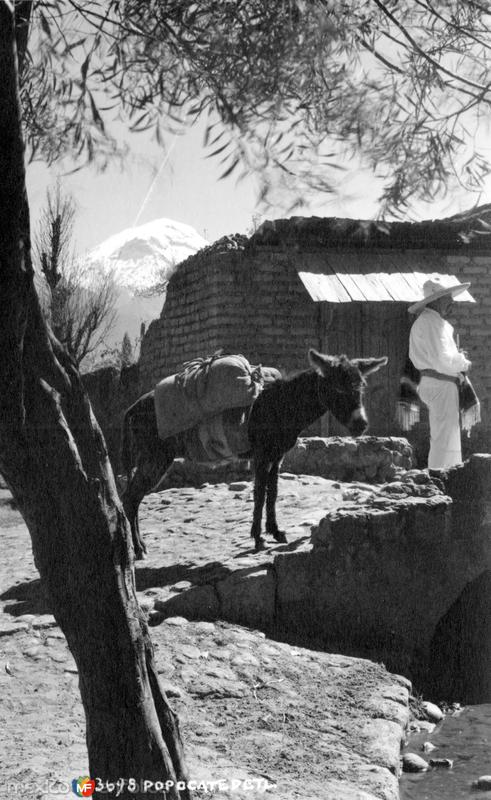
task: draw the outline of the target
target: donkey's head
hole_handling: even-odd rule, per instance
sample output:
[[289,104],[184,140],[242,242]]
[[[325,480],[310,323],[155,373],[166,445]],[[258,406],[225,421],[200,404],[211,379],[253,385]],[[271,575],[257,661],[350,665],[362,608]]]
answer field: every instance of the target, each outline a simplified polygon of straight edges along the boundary
[[368,422],[363,404],[363,395],[366,384],[365,376],[387,364],[388,357],[348,359],[345,355],[337,356],[328,356],[311,349],[309,353],[309,361],[321,378],[319,382],[319,398],[321,402],[337,419],[343,425],[355,436],[361,435],[367,428]]

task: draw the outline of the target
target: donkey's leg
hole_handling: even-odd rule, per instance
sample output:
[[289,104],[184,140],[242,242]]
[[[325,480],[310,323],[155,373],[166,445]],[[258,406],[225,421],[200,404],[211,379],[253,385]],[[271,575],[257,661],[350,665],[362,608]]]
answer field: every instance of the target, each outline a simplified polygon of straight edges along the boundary
[[276,504],[278,489],[278,479],[279,463],[279,459],[272,464],[267,481],[266,508],[266,532],[272,535],[277,542],[287,543],[285,533],[279,530],[276,519]]
[[140,533],[138,517],[138,511],[141,501],[160,480],[174,460],[173,454],[158,453],[151,459],[147,458],[139,460],[135,471],[122,498],[123,507],[130,524],[136,560],[141,560],[147,552],[143,539]]
[[136,559],[141,560],[146,552],[146,547],[141,536],[139,528],[138,513],[139,506],[147,491],[147,484],[141,464],[138,464],[122,496],[123,509],[130,524],[134,550]]
[[254,502],[253,521],[251,529],[251,535],[255,541],[255,548],[256,552],[260,550],[264,549],[264,542],[261,536],[261,527],[262,515],[266,493],[266,489],[270,467],[271,465],[269,461],[255,459],[254,464]]

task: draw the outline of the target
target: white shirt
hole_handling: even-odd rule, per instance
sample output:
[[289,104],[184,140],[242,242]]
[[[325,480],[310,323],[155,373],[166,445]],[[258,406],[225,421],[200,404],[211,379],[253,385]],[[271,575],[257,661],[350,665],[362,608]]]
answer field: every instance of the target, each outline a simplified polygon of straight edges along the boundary
[[453,337],[454,328],[433,309],[425,308],[417,318],[410,331],[409,356],[413,364],[418,370],[427,369],[432,369],[445,374],[456,376],[461,372],[467,371],[471,363],[458,349]]

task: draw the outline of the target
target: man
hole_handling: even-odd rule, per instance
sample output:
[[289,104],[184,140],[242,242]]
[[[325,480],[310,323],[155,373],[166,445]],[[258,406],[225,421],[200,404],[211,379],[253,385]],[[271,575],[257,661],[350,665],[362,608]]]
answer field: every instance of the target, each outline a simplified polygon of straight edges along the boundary
[[409,347],[409,357],[412,363],[421,374],[418,390],[419,397],[429,409],[430,437],[430,448],[427,467],[434,469],[444,469],[462,462],[459,416],[459,376],[469,370],[471,363],[463,352],[459,351],[453,336],[453,328],[446,319],[452,307],[454,297],[464,292],[471,285],[467,283],[445,287],[439,278],[427,280],[423,287],[424,299],[410,306],[408,310],[413,314],[419,314],[411,329]]

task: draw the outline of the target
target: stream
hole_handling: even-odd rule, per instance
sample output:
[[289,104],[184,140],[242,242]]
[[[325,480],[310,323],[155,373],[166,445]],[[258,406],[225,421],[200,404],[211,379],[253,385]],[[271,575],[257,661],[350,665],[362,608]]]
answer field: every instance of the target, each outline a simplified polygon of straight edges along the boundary
[[[403,773],[400,783],[400,800],[460,800],[471,798],[475,800],[491,800],[491,791],[478,791],[472,788],[472,782],[484,775],[491,775],[491,704],[465,706],[460,713],[447,715],[432,733],[424,732],[411,734],[404,752],[411,752],[423,757],[426,761],[445,758],[453,760],[453,768],[430,768],[426,773]],[[429,753],[422,751],[423,742],[431,742],[436,748]]]

